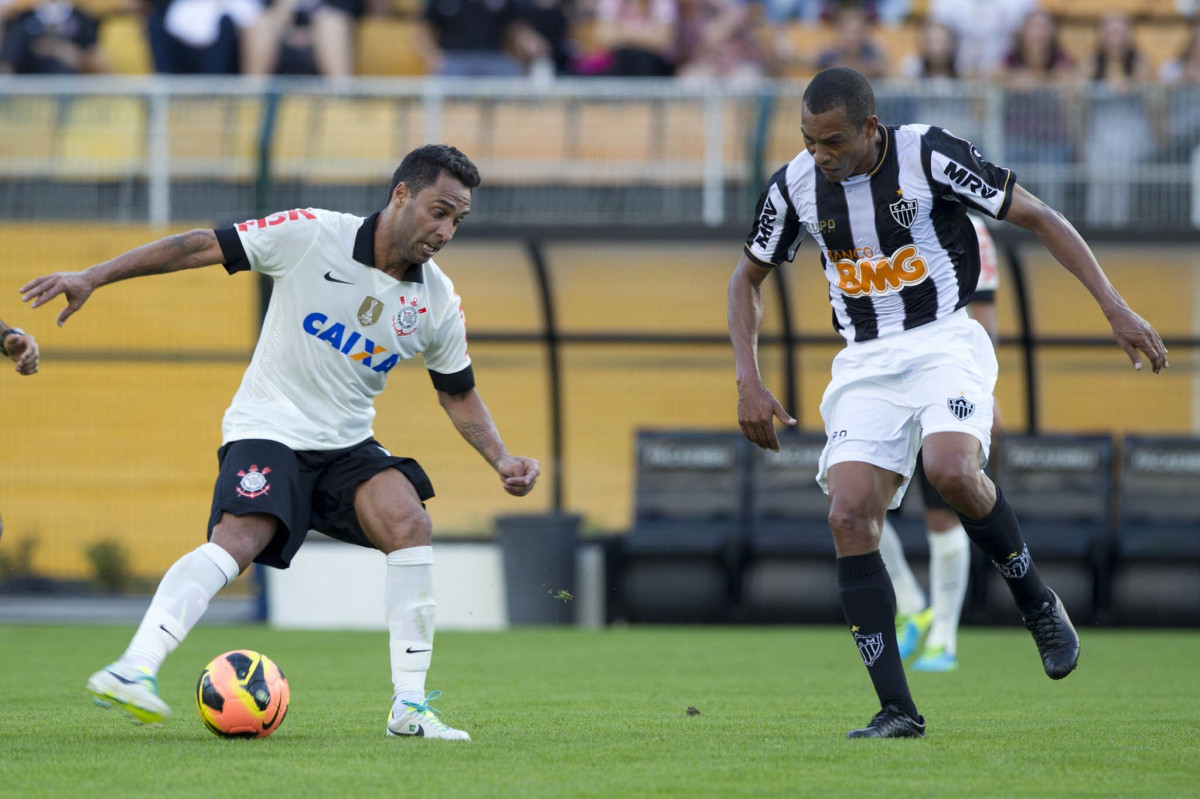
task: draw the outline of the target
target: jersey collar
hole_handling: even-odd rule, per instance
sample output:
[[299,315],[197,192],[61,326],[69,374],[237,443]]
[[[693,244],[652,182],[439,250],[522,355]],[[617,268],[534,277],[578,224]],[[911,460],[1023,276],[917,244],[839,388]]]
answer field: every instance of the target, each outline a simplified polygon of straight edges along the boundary
[[[374,240],[378,219],[381,212],[377,211],[365,218],[356,235],[352,256],[355,261],[372,268],[376,268],[374,246]],[[399,280],[402,282],[423,283],[423,264],[411,264]]]

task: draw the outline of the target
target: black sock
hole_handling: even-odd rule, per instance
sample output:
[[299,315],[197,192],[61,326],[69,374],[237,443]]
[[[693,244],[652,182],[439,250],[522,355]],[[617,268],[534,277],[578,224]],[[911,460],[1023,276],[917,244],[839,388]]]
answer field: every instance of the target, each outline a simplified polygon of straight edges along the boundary
[[881,707],[889,703],[899,704],[914,721],[920,718],[910,693],[897,646],[895,623],[896,604],[894,590],[880,553],[876,551],[868,554],[837,558],[839,593],[845,616],[878,695]]
[[1004,578],[1022,615],[1026,615],[1040,608],[1042,603],[1049,598],[1048,589],[1042,580],[1025,544],[1015,514],[997,486],[997,501],[991,511],[981,519],[972,519],[959,512],[959,517],[969,537],[992,561]]

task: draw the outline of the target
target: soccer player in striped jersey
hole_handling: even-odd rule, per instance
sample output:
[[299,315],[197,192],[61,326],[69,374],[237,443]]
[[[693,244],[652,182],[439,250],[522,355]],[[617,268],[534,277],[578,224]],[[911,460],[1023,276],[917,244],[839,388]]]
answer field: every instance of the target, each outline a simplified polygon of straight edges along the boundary
[[911,696],[897,647],[893,587],[878,549],[885,510],[900,504],[920,449],[929,481],[957,512],[967,533],[1001,571],[1051,678],[1062,679],[1076,667],[1080,641],[1059,598],[1041,580],[1011,507],[983,471],[989,449],[997,360],[987,334],[965,311],[979,278],[978,243],[966,215],[968,207],[1031,231],[1090,292],[1109,321],[1116,340],[1138,370],[1147,357],[1155,374],[1168,365],[1159,333],[1132,310],[1108,280],[1086,243],[1063,217],[1018,185],[1011,171],[989,163],[971,144],[933,125],[883,126],[876,117],[873,91],[864,76],[844,67],[818,72],[804,92],[801,123],[805,149],[773,176],[761,195],[754,224],[729,284],[728,321],[736,359],[739,423],[745,436],[761,448],[779,449],[774,420],[796,423],[763,383],[757,362],[757,341],[762,315],[761,285],[776,264],[792,260],[805,231],[819,248],[833,311],[833,326],[848,342],[834,360],[831,379],[820,406],[828,437],[816,477],[830,497],[829,520],[835,543],[840,598],[850,630],[882,706],[866,727],[850,731],[847,737],[923,737],[926,725]]

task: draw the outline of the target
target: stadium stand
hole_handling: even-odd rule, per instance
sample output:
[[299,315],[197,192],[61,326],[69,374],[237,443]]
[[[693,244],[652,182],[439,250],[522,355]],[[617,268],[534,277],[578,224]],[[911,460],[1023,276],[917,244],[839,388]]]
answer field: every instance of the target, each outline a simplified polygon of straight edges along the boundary
[[736,605],[736,578],[742,538],[748,471],[744,466],[749,444],[739,433],[639,431],[636,442],[635,520],[624,542],[621,599],[625,616],[631,621],[674,622],[716,622],[729,620],[729,610]]
[[784,432],[780,436],[780,452],[752,448],[750,506],[747,534],[746,565],[743,594],[748,617],[755,620],[799,623],[836,622],[842,618],[837,585],[833,539],[827,522],[828,500],[815,480],[818,460],[827,439],[823,432]]
[[[1095,619],[1098,600],[1103,586],[1102,555],[1112,529],[1113,468],[1114,446],[1111,435],[1082,435],[1060,434],[1020,435],[1005,435],[997,482],[1017,514],[1025,540],[1046,583],[1059,594],[1075,622],[1088,623]],[[980,610],[984,619],[998,622],[1013,621],[1012,598],[998,573],[988,565],[974,576],[984,584],[986,606]]]
[[1112,553],[1111,603],[1115,622],[1128,624],[1174,626],[1200,623],[1200,490],[1200,438],[1128,436],[1123,441],[1119,522]]
[[139,14],[109,14],[103,18],[100,28],[98,45],[105,57],[110,68],[114,73],[131,75],[148,74],[154,71],[154,67],[146,36],[144,18]]
[[426,74],[426,66],[411,43],[414,36],[415,22],[411,19],[369,16],[360,21],[358,28],[356,62],[357,74],[381,76],[419,76]]
[[57,156],[54,163],[56,176],[69,179],[121,180],[142,173],[144,166],[147,114],[145,103],[141,99],[128,97],[95,96],[74,98],[67,106],[59,134]]

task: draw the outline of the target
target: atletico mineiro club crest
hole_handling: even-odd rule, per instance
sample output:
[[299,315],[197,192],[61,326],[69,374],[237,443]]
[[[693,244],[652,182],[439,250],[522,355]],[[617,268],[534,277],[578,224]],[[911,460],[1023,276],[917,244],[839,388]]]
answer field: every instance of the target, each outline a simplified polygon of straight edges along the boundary
[[272,470],[268,467],[264,467],[260,472],[257,465],[251,465],[249,471],[239,470],[237,474],[241,479],[236,490],[237,495],[248,498],[254,498],[268,493],[270,485],[265,476]]
[[857,645],[864,664],[868,667],[872,666],[878,659],[884,649],[884,645],[882,633],[875,633],[867,635],[863,635],[857,632],[857,627],[852,628],[855,641]]
[[419,306],[419,299],[415,296],[408,300],[403,295],[399,299],[401,307],[392,317],[392,323],[394,331],[398,336],[408,336],[416,330],[421,314],[427,313],[427,308]]

